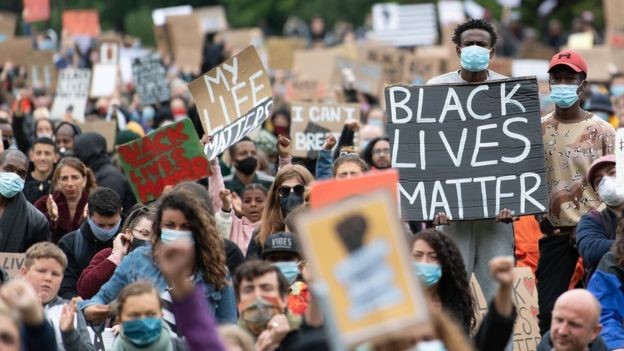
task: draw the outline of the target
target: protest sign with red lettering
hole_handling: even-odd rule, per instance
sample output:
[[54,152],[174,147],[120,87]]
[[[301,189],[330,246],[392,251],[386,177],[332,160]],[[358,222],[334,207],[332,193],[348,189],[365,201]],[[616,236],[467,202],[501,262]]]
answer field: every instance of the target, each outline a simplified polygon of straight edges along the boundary
[[360,115],[360,106],[357,104],[343,104],[311,103],[293,102],[291,105],[291,124],[290,135],[293,141],[293,150],[292,155],[296,157],[301,157],[316,158],[323,145],[325,137],[329,133],[335,134],[336,140],[338,140],[344,124],[349,119],[359,119]]
[[95,37],[100,36],[100,31],[99,12],[95,9],[91,10],[67,10],[62,13],[62,21],[63,31],[66,31],[70,35],[75,35]]
[[205,148],[206,155],[212,159],[261,125],[270,115],[273,102],[270,80],[254,47],[249,47],[193,81],[189,85],[204,131],[212,136],[212,140]]
[[118,148],[118,152],[122,166],[136,196],[143,203],[158,198],[166,185],[174,185],[180,182],[197,180],[210,175],[210,168],[207,157],[203,152],[199,138],[190,119],[187,118],[181,121],[159,128],[142,138],[123,145]]
[[24,0],[23,3],[24,3],[23,18],[25,22],[30,23],[49,20],[50,16],[50,5],[49,0]]

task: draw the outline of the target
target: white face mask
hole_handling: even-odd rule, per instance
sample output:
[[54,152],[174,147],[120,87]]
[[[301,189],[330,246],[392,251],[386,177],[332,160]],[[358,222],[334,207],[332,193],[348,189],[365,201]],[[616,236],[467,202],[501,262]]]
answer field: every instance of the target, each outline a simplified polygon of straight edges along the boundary
[[613,207],[621,205],[624,201],[624,194],[622,195],[618,194],[618,185],[615,178],[610,176],[604,176],[600,182],[598,186],[598,194],[603,201],[607,206]]

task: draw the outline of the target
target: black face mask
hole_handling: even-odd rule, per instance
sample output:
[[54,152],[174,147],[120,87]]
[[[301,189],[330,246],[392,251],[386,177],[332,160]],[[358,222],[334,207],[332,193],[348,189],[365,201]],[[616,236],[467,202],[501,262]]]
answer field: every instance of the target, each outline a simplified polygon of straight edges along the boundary
[[250,175],[254,173],[257,167],[258,162],[256,158],[254,156],[250,156],[246,158],[236,162],[236,169],[240,171],[242,173],[249,176]]
[[139,247],[146,246],[148,246],[152,243],[148,240],[145,240],[133,238],[132,242],[130,244],[130,248],[129,246],[130,251],[131,251]]
[[284,197],[280,197],[279,202],[280,200],[280,208],[281,206],[283,216],[285,217],[294,209],[300,205],[303,204],[303,197],[293,192],[291,192],[288,196]]

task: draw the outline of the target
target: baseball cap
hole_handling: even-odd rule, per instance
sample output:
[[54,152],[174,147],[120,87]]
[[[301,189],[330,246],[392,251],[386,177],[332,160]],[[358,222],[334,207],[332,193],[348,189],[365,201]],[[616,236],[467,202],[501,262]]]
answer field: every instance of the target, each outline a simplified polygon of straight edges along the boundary
[[294,234],[285,232],[279,232],[272,234],[266,239],[262,253],[262,258],[265,259],[268,255],[276,253],[284,253],[293,254],[300,257],[298,241]]
[[616,162],[615,155],[605,155],[593,161],[587,173],[587,177],[586,178],[589,185],[593,187],[593,181],[596,175],[596,172],[602,167],[609,164],[615,165]]
[[564,50],[554,55],[551,59],[550,64],[548,72],[550,72],[554,66],[561,65],[565,65],[571,68],[576,72],[582,72],[587,74],[588,70],[587,64],[584,58],[578,53],[572,50]]

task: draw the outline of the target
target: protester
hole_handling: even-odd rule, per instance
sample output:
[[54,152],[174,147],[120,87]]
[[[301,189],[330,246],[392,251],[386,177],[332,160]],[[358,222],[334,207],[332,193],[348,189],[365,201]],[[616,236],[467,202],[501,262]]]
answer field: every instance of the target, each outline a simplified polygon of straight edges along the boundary
[[244,137],[229,148],[229,156],[233,163],[235,169],[234,173],[223,178],[226,188],[236,193],[240,198],[242,194],[244,187],[252,183],[259,183],[269,189],[275,178],[263,172],[257,171],[258,162],[256,145],[250,138]]
[[31,246],[26,252],[24,264],[21,268],[21,273],[24,279],[32,285],[40,299],[45,311],[46,316],[53,324],[56,334],[57,346],[59,350],[94,350],[89,335],[86,322],[82,314],[75,315],[76,305],[76,300],[69,301],[57,296],[63,277],[63,272],[67,265],[67,259],[64,253],[54,244],[47,242],[42,242]]
[[283,232],[279,232],[269,236],[266,241],[262,254],[262,259],[278,267],[283,276],[287,279],[289,285],[288,298],[288,310],[294,314],[303,316],[306,312],[310,296],[307,284],[303,280],[301,273],[301,268],[303,264],[302,256],[299,250],[299,245],[297,237],[291,233]]
[[301,324],[301,318],[292,315],[287,308],[288,282],[277,267],[267,262],[256,260],[252,260],[242,264],[235,273],[234,284],[238,303],[239,325],[256,337],[255,349],[259,351],[274,350],[294,350],[293,346],[301,337],[298,329]]
[[107,147],[106,140],[102,135],[95,133],[84,133],[75,138],[75,151],[76,157],[86,164],[95,174],[96,182],[98,186],[105,187],[115,190],[121,199],[122,203],[122,208],[128,210],[136,203],[136,198],[125,175],[117,168],[112,164],[107,152]]
[[50,233],[46,219],[33,205],[28,202],[22,192],[27,174],[28,161],[25,155],[17,150],[7,150],[0,154],[0,232],[3,236],[0,240],[0,252],[24,252],[32,245],[38,242],[50,240]]
[[550,205],[548,215],[540,217],[540,227],[545,236],[539,240],[539,249],[540,253],[536,275],[539,299],[540,327],[541,332],[548,331],[550,323],[550,313],[557,297],[567,290],[579,257],[577,249],[573,246],[575,242],[576,227],[582,215],[600,206],[601,202],[595,190],[582,175],[587,174],[592,162],[602,156],[614,153],[615,132],[608,123],[580,107],[579,94],[587,89],[587,64],[581,55],[571,50],[565,50],[553,56],[548,70],[551,89],[551,97],[556,105],[555,111],[543,117],[541,122],[545,153],[546,179]]
[[601,307],[599,303],[593,295],[586,290],[580,289],[576,289],[565,292],[557,298],[552,313],[552,323],[548,332],[544,334],[538,346],[537,351],[607,351],[607,348],[599,335],[602,327],[599,321]]
[[136,205],[124,222],[124,225],[120,232],[114,239],[112,248],[104,248],[94,256],[89,265],[82,272],[77,283],[77,289],[79,296],[84,299],[88,299],[95,295],[106,282],[112,277],[115,270],[127,254],[138,247],[150,245],[153,235],[152,228],[155,217],[155,213],[149,208],[143,205]]
[[[491,299],[495,293],[496,285],[490,276],[488,264],[491,259],[497,256],[513,256],[513,226],[509,224],[512,220],[511,213],[506,209],[502,209],[495,219],[489,219],[453,222],[441,229],[452,238],[459,248],[465,263],[466,269],[469,276],[474,273],[481,286],[486,299]],[[430,79],[426,84],[473,83],[483,82],[508,78],[488,69],[490,62],[494,55],[498,37],[491,24],[481,19],[471,19],[455,28],[452,40],[455,45],[456,52],[460,59],[461,69]],[[445,218],[442,223],[447,223]]]
[[606,155],[595,160],[590,167],[587,173],[587,182],[598,194],[600,198],[607,206],[601,211],[591,210],[582,216],[577,226],[576,239],[576,243],[579,253],[582,258],[587,271],[587,279],[588,281],[602,258],[609,250],[615,241],[618,222],[622,215],[624,200],[624,196],[618,194],[617,184],[615,178],[616,172],[615,155]]
[[280,231],[284,231],[284,220],[288,213],[304,201],[304,195],[306,187],[310,185],[314,178],[307,169],[299,165],[284,165],[278,172],[274,182],[270,189],[267,197],[268,201],[265,205],[262,215],[262,222],[256,235],[251,238],[247,252],[246,259],[258,258],[262,256],[262,250],[267,237],[272,234]]
[[332,174],[335,179],[345,179],[360,176],[369,170],[369,166],[355,151],[352,147],[344,147],[341,149],[340,156],[333,162],[332,169]]
[[35,207],[45,215],[48,221],[51,234],[51,242],[56,243],[66,234],[80,228],[80,226],[86,218],[85,212],[89,195],[96,187],[94,174],[80,160],[74,157],[65,157],[59,163],[52,177],[52,185],[55,190],[52,194],[44,195],[35,202]]
[[98,188],[88,196],[88,220],[83,222],[78,230],[68,233],[58,242],[58,246],[62,249],[67,257],[68,261],[60,291],[60,296],[67,299],[78,296],[77,281],[83,271],[89,264],[94,256],[103,249],[112,247],[115,235],[117,235],[121,222],[121,200],[114,190],[107,188]]
[[624,320],[624,291],[621,289],[624,284],[624,276],[621,274],[624,269],[624,236],[619,235],[612,247],[604,256],[600,261],[596,271],[589,282],[588,289],[598,300],[601,306],[600,323],[602,326],[601,336],[609,350],[620,350],[624,349],[624,325],[622,321]]
[[371,140],[363,150],[361,154],[361,158],[373,169],[387,169],[391,167],[391,152],[389,138],[387,137],[379,137]]
[[117,315],[121,324],[120,333],[115,339],[111,351],[139,350],[154,351],[170,351],[187,350],[184,341],[174,336],[167,323],[163,323],[162,304],[155,287],[148,282],[137,282],[128,285],[122,289],[118,296]]
[[50,188],[52,181],[52,176],[55,168],[55,164],[59,161],[59,153],[53,140],[48,137],[43,137],[35,140],[30,149],[28,155],[33,167],[33,171],[29,172],[26,178],[23,193],[27,200],[33,204],[42,196],[50,193]]
[[61,155],[64,156],[74,155],[75,138],[82,133],[80,128],[74,124],[64,121],[57,125],[54,131],[54,139]]
[[[153,253],[158,251],[160,247],[179,241],[195,247],[197,260],[194,268],[193,279],[196,283],[201,283],[206,291],[207,308],[205,312],[213,314],[220,323],[230,323],[236,320],[234,293],[228,276],[223,242],[216,230],[212,211],[207,211],[201,193],[180,190],[176,189],[186,183],[182,183],[168,193],[160,200],[153,228],[154,237],[152,245],[136,248],[123,259],[113,275],[95,296],[81,305],[87,319],[93,322],[104,320],[111,310],[105,305],[113,301],[124,286],[140,279],[150,281],[162,293],[168,289],[168,285],[155,262]],[[162,298],[169,299],[166,295]]]

